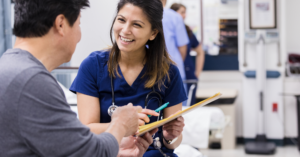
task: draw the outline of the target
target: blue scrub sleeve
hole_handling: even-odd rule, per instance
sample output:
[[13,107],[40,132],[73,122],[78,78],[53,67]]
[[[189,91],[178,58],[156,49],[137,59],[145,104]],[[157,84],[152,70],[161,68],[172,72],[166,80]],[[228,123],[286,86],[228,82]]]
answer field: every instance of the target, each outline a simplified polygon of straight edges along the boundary
[[190,42],[191,48],[197,48],[199,46],[199,42],[194,34],[192,34],[192,36],[190,38]]
[[163,101],[171,103],[167,106],[170,107],[176,105],[183,102],[183,101],[187,100],[187,96],[185,90],[181,76],[178,69],[175,65],[171,65],[170,68],[170,82],[169,82],[165,91],[165,97]]
[[177,23],[175,25],[175,39],[178,47],[180,47],[188,44],[189,42],[188,34],[187,33],[184,22],[181,16],[178,14],[177,16],[176,14]]
[[96,57],[91,54],[91,55],[86,58],[81,64],[77,75],[75,79],[70,88],[70,92],[71,91],[75,93],[79,92],[80,93],[85,94],[90,96],[99,97],[97,82],[97,75],[99,67],[99,66],[97,63]]

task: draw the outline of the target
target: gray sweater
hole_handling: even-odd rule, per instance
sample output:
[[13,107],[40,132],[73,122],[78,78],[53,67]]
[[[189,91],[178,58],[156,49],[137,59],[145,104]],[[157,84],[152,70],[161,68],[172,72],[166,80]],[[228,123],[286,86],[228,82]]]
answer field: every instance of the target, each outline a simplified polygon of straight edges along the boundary
[[94,134],[76,118],[76,114],[71,111],[69,106],[66,101],[64,94],[57,82],[41,63],[33,56],[29,52],[18,49],[10,49],[0,59],[0,157],[33,157],[37,156],[54,157],[66,156],[83,157],[112,157],[117,156],[119,148],[118,143],[114,136],[108,133],[104,133],[99,135]]

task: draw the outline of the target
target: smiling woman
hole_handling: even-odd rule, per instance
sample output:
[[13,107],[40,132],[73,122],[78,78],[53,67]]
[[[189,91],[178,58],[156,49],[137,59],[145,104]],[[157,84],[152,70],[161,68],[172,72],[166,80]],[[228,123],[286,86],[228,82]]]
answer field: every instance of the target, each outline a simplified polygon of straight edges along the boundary
[[[70,90],[77,93],[78,103],[78,112],[79,118],[83,124],[87,125],[93,133],[101,133],[106,129],[111,121],[111,115],[117,106],[123,106],[129,103],[145,108],[139,116],[141,126],[146,122],[151,123],[157,120],[158,115],[154,110],[158,108],[161,104],[169,102],[168,107],[163,110],[159,117],[167,118],[173,114],[182,109],[182,102],[187,99],[179,71],[170,58],[166,49],[162,24],[163,12],[163,6],[161,0],[121,0],[118,4],[116,17],[114,19],[111,29],[111,38],[113,45],[112,49],[94,52],[82,62],[78,74],[73,83]],[[120,148],[119,156],[142,156],[146,157],[151,156],[164,156],[161,152],[168,156],[177,157],[172,151],[181,144],[182,137],[181,133],[184,125],[184,119],[181,117],[166,124],[158,130],[154,136],[159,138],[162,145],[160,152],[153,144],[153,139],[151,136],[154,132],[147,133],[142,137],[136,138],[132,136],[123,138]],[[150,119],[144,114],[153,115]]]
[[[173,63],[170,58],[166,50],[162,24],[163,10],[162,2],[158,0],[151,2],[128,0],[121,0],[118,6],[117,11],[117,15],[112,25],[111,30],[111,38],[113,45],[110,55],[109,64],[108,63],[110,75],[115,77],[115,73],[112,71],[115,71],[118,76],[120,76],[117,70],[118,63],[120,62],[120,56],[123,51],[128,54],[129,51],[131,56],[139,56],[143,61],[142,65],[144,65],[147,59],[148,59],[147,63],[149,67],[144,75],[149,79],[146,82],[145,87],[149,88],[153,86],[157,82],[159,84],[159,88],[164,85],[164,79],[166,75],[169,80],[168,71],[169,65]],[[113,33],[116,40],[117,41],[113,41],[112,36]],[[148,45],[148,49],[145,48],[145,45]],[[122,54],[122,55],[126,56],[126,54]]]

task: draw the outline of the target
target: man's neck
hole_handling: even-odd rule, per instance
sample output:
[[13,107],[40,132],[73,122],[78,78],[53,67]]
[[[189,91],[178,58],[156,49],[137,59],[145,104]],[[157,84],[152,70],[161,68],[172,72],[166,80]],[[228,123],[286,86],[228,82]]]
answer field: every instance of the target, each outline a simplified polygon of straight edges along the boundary
[[49,72],[50,72],[56,68],[64,62],[62,55],[61,50],[55,48],[55,41],[51,41],[51,38],[46,37],[44,36],[45,37],[29,38],[21,38],[17,37],[16,42],[13,48],[17,48],[28,51],[30,53],[42,63]]
[[164,0],[161,0],[164,8],[166,7],[166,2],[168,1]]

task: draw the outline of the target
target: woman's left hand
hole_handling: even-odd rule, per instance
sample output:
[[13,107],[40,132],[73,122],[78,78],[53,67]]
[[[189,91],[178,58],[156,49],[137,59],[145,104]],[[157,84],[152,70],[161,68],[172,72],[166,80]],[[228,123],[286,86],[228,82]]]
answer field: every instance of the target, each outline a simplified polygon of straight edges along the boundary
[[172,140],[181,135],[182,131],[183,131],[183,127],[185,126],[184,122],[184,118],[181,116],[176,119],[164,125],[163,126],[163,134],[165,139],[168,140]]

